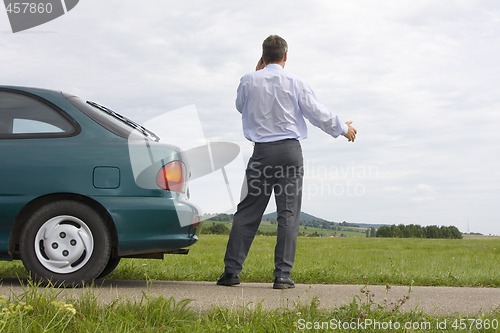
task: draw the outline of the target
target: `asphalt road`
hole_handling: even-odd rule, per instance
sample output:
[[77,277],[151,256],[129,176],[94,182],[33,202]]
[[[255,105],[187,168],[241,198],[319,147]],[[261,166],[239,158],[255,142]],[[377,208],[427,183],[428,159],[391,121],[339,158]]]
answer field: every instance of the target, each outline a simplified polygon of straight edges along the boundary
[[[189,299],[191,308],[200,311],[206,310],[216,306],[237,309],[243,307],[252,308],[261,303],[264,308],[275,308],[284,307],[293,309],[297,303],[308,304],[317,297],[320,308],[335,308],[351,303],[357,295],[365,300],[366,295],[362,292],[363,286],[355,285],[297,284],[295,289],[281,290],[274,290],[271,283],[243,283],[238,286],[229,287],[217,286],[214,282],[142,281],[120,280],[105,280],[96,282],[96,286],[89,288],[70,288],[57,290],[61,298],[74,298],[86,293],[91,293],[104,302],[111,302],[118,299],[125,300],[140,300],[144,295],[153,296],[173,297],[177,300]],[[373,301],[391,308],[391,303],[397,303],[409,296],[401,308],[405,312],[416,308],[432,315],[475,315],[500,308],[500,288],[412,287],[410,292],[409,287],[393,286],[388,289],[384,286],[368,286],[369,294]],[[5,278],[0,281],[0,295],[21,294],[25,289],[16,278]]]

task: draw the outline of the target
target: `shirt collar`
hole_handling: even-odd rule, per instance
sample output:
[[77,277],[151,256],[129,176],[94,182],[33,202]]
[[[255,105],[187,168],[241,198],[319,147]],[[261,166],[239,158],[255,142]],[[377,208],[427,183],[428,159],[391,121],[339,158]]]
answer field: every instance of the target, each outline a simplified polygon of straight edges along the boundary
[[273,64],[269,64],[264,68],[274,69],[278,69],[282,70],[283,68],[282,66],[278,64],[272,63]]

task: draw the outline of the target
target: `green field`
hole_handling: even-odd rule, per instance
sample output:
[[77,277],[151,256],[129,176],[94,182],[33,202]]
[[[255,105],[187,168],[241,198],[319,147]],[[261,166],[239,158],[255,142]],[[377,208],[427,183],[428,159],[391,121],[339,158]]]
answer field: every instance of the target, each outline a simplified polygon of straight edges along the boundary
[[[416,239],[391,239],[356,237],[337,238],[315,237],[299,237],[296,262],[292,275],[297,283],[380,284],[404,285],[500,287],[500,238],[496,237],[466,238],[461,240]],[[164,260],[156,260],[124,259],[109,278],[124,279],[176,280],[197,281],[215,281],[223,270],[223,258],[228,235],[201,235],[199,242],[191,247],[189,255],[166,255]],[[273,278],[273,252],[276,236],[257,236],[253,244],[241,275],[243,282],[271,282]],[[1,262],[0,267],[0,277],[13,276],[26,277],[26,272],[20,262]]]
[[[403,285],[500,287],[500,238],[464,239],[458,240],[404,239],[387,239],[359,237],[335,238],[299,237],[296,262],[292,276],[299,283],[382,284]],[[216,235],[202,235],[199,243],[192,247],[188,256],[171,255],[165,256],[165,261],[124,260],[110,277],[120,278],[171,280],[190,280],[213,281],[223,272],[223,257],[228,236]],[[253,244],[241,275],[242,280],[248,282],[272,282],[274,265],[273,260],[275,236],[257,236]]]

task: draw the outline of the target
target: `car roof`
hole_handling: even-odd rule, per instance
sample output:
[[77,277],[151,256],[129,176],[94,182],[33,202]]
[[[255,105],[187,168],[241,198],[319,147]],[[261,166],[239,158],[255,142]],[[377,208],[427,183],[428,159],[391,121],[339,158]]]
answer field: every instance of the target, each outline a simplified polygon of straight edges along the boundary
[[60,90],[56,90],[44,88],[22,86],[4,85],[0,85],[0,89],[13,90],[28,92],[35,93],[35,94],[40,93],[61,93],[61,91]]

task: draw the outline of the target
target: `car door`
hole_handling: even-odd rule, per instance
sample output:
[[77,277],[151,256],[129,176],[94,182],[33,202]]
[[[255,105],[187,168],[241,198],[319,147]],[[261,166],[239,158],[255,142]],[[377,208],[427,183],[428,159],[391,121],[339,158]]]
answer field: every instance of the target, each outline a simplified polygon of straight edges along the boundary
[[71,120],[64,112],[45,100],[35,95],[9,89],[0,89],[0,256],[5,255],[8,247],[8,241],[14,220],[21,208],[29,201],[44,191],[44,188],[50,187],[51,165],[58,157],[58,145],[63,145],[63,140],[76,134],[79,130]]

